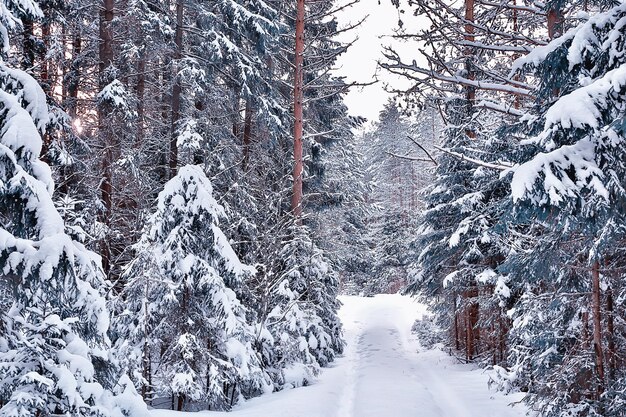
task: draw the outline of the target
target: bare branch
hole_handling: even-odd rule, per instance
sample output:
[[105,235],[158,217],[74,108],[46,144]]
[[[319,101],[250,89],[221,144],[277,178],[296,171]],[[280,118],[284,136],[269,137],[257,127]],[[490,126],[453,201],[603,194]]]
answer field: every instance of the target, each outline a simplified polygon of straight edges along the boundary
[[397,158],[411,161],[426,162],[432,163],[433,161],[429,159],[419,158],[420,157],[415,157],[408,155],[399,155],[391,152],[385,151],[385,153],[395,158]]
[[431,154],[416,140],[410,136],[407,135],[408,140],[409,139],[425,153],[432,162],[436,165],[438,165],[437,161],[433,158]]

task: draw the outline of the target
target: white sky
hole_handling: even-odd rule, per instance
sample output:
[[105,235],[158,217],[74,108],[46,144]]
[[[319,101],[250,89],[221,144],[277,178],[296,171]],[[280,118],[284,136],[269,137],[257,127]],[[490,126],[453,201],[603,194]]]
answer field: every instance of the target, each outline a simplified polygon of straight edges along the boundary
[[[343,11],[337,16],[342,27],[357,22],[365,16],[369,15],[368,19],[358,28],[341,36],[340,40],[347,41],[358,37],[357,41],[338,61],[336,74],[346,77],[348,82],[354,81],[364,83],[371,82],[376,76],[380,81],[373,85],[361,88],[353,88],[345,99],[351,115],[365,116],[369,121],[377,121],[379,113],[391,95],[385,91],[384,86],[388,84],[396,88],[406,88],[407,81],[390,74],[382,68],[377,68],[377,61],[382,59],[382,45],[392,45],[400,53],[404,51],[401,55],[406,56],[409,48],[408,44],[393,40],[389,36],[398,25],[399,15],[397,9],[391,4],[391,0],[361,0],[357,4]],[[408,11],[401,15],[405,24],[416,24],[415,20]],[[338,4],[344,4],[349,0],[339,0]]]

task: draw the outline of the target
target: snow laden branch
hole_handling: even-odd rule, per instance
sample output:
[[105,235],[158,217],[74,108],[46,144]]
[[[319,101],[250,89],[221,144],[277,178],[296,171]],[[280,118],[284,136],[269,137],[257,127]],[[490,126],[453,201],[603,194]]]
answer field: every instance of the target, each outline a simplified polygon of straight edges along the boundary
[[462,161],[469,162],[478,166],[501,171],[508,171],[515,166],[507,162],[501,162],[495,163],[487,162],[477,159],[468,156],[437,145],[433,145],[436,149],[444,153],[454,157]]
[[530,52],[534,48],[527,46],[518,46],[506,44],[486,44],[481,42],[467,41],[463,40],[458,42],[459,45],[493,51],[503,52],[507,52],[526,53]]
[[410,64],[403,63],[397,53],[388,48],[383,53],[388,62],[381,62],[380,65],[385,69],[395,74],[399,74],[419,83],[424,83],[426,78],[443,82],[457,84],[468,87],[471,87],[488,91],[500,92],[519,95],[526,97],[532,97],[532,91],[526,88],[516,87],[511,85],[498,83],[488,82],[467,78],[460,75],[445,75],[429,69],[422,68],[414,61]]
[[[607,12],[594,16],[544,47],[537,48],[526,57],[516,61],[513,71],[524,69],[539,71],[551,70],[556,59],[560,60],[570,73],[577,74],[578,86],[568,93],[564,94],[549,107],[538,121],[543,124],[541,133],[526,140],[521,144],[537,146],[543,150],[515,169],[512,186],[514,200],[528,200],[538,205],[551,205],[560,206],[576,200],[587,193],[597,196],[605,205],[610,199],[615,167],[620,164],[622,147],[624,142],[622,122],[625,107],[623,103],[626,92],[626,67],[616,58],[622,55],[623,43],[615,41],[621,35],[626,17],[626,5],[622,4]],[[591,58],[594,63],[607,59],[608,67],[587,64]]]
[[[535,204],[542,205],[546,204],[559,205],[566,199],[578,196],[582,188],[590,188],[603,197],[608,199],[608,193],[602,182],[604,175],[595,162],[594,142],[588,138],[573,145],[561,147],[551,152],[538,154],[534,158],[515,169],[511,184],[513,201],[517,201],[530,198]],[[573,168],[577,177],[573,180],[567,172]]]
[[510,115],[518,117],[522,117],[525,113],[517,109],[511,105],[504,105],[487,100],[483,100],[475,105],[476,108],[480,108],[495,111],[501,113]]
[[[508,171],[515,167],[514,165],[508,162],[500,161],[496,163],[483,161],[463,154],[438,145],[432,145],[436,150],[456,158],[462,161],[466,161],[481,167],[502,171]],[[397,158],[411,161],[428,162],[439,165],[435,158],[416,140],[410,136],[406,136],[428,156],[428,158],[423,158],[412,156],[408,154],[402,155],[388,151],[384,151],[388,155]]]

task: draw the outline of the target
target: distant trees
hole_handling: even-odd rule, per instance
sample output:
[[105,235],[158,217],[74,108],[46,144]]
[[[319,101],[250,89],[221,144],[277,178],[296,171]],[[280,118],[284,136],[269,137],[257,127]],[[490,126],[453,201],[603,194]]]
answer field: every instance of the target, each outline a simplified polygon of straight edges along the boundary
[[[395,292],[406,286],[412,260],[412,242],[418,226],[416,220],[423,207],[422,190],[431,179],[435,166],[428,156],[437,142],[441,127],[441,120],[431,102],[416,115],[409,117],[402,114],[397,104],[390,101],[380,113],[380,119],[373,130],[363,133],[356,148],[361,155],[355,166],[362,165],[360,182],[368,185],[361,191],[364,198],[364,203],[347,214],[346,232],[349,233],[351,255],[346,258],[343,271],[346,291],[369,294]],[[425,150],[417,148],[417,152],[407,152],[417,142],[425,143]]]

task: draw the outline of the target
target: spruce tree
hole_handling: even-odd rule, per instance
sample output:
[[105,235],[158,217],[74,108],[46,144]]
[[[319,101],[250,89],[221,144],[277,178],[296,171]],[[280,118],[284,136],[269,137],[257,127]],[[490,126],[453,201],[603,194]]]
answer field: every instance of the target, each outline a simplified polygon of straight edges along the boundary
[[160,194],[156,211],[151,217],[137,249],[138,255],[127,271],[129,282],[117,303],[120,310],[117,320],[116,329],[120,344],[127,347],[129,361],[128,366],[133,369],[140,386],[147,383],[147,366],[159,370],[152,376],[157,393],[175,396],[178,410],[205,404],[211,409],[228,409],[241,397],[251,397],[272,388],[253,347],[256,339],[253,327],[247,321],[247,310],[238,297],[244,280],[255,272],[252,268],[241,263],[218,224],[225,215],[224,210],[214,199],[212,186],[200,166],[186,165],[168,183]]

